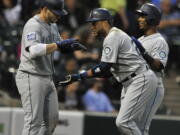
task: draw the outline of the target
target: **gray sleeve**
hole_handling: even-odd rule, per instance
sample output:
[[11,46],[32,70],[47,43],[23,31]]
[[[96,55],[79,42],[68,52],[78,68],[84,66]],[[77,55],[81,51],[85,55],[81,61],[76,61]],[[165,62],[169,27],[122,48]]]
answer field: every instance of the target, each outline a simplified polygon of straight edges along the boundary
[[40,27],[39,25],[35,23],[31,23],[31,24],[26,25],[23,32],[23,39],[25,48],[27,48],[27,47],[35,45],[39,43],[42,43],[42,39],[43,41],[41,34]]
[[151,56],[156,59],[159,59],[164,66],[166,66],[166,65],[168,58],[169,49],[167,43],[165,41],[161,40],[157,42],[156,43],[153,48],[152,51]]
[[116,63],[119,50],[119,45],[120,43],[118,37],[115,33],[111,33],[106,39],[103,44],[103,48],[101,60],[102,62],[115,63]]

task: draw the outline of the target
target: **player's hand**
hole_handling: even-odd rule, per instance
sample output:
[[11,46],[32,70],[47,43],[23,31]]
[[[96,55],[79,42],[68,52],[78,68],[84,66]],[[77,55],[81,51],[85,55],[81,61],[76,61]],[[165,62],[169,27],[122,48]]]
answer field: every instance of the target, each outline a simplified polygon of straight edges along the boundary
[[73,51],[80,50],[87,50],[86,47],[79,43],[78,44],[78,40],[76,39],[71,38],[73,39],[68,39],[61,41],[56,42],[57,45],[59,49],[62,53],[72,53]]
[[136,38],[132,36],[132,38],[131,36],[132,40],[135,44],[137,48],[138,48],[142,55],[146,54],[146,50],[145,49],[142,45]]
[[61,48],[61,46],[70,45],[77,42],[79,40],[75,39],[71,38],[72,39],[61,40],[63,41],[57,41],[56,44],[59,45],[57,46]]
[[67,75],[65,78],[65,80],[59,82],[58,85],[61,86],[66,86],[74,82],[82,80],[81,79],[81,78],[80,74],[73,74],[71,75]]

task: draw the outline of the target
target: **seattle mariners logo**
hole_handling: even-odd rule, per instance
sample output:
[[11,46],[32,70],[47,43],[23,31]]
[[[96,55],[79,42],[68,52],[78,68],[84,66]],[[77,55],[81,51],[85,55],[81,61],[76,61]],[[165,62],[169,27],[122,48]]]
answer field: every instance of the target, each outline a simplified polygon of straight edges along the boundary
[[166,58],[166,52],[165,51],[161,51],[160,53],[159,51],[159,55],[161,58],[162,59]]
[[111,50],[109,47],[106,47],[104,50],[104,51],[106,55],[110,54]]

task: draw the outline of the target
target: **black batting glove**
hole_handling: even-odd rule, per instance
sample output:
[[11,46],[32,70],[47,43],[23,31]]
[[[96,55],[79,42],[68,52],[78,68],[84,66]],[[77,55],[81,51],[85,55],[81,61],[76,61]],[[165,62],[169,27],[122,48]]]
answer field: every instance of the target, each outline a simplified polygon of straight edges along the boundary
[[77,42],[77,39],[70,38],[72,39],[68,39],[56,42],[56,43],[60,49],[62,46],[63,46],[72,44]]
[[66,86],[73,83],[74,82],[83,80],[87,78],[87,72],[83,72],[85,73],[75,74],[67,75],[65,78],[65,80],[59,82],[58,85],[61,86]]
[[74,82],[82,80],[81,79],[80,74],[73,74],[71,75],[67,75],[65,78],[65,80],[59,82],[58,85],[61,86],[66,86],[73,83]]
[[80,50],[87,50],[87,48],[81,44],[77,42],[79,41],[76,39],[71,38],[73,39],[68,39],[61,41],[57,41],[56,43],[59,49],[62,53],[72,53],[73,51]]

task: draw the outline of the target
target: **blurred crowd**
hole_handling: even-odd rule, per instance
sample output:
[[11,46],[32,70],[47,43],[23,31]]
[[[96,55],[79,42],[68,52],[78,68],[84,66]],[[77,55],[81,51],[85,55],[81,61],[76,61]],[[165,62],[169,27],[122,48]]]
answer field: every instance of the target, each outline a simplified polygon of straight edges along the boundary
[[[153,0],[149,1],[145,0],[65,0],[65,7],[69,14],[67,16],[63,16],[58,23],[58,27],[62,38],[65,39],[73,37],[79,39],[81,43],[85,45],[89,50],[86,52],[79,51],[72,54],[68,54],[64,55],[59,52],[54,52],[54,60],[56,72],[54,79],[56,86],[58,81],[68,74],[81,72],[98,63],[101,57],[102,43],[102,38],[94,39],[89,30],[89,26],[86,22],[86,19],[89,13],[93,8],[100,7],[106,8],[110,10],[114,17],[114,25],[127,33],[131,36],[140,37],[141,35],[141,31],[139,31],[135,13],[136,9],[146,2],[151,2],[159,6],[163,10],[162,20],[159,26],[159,31],[165,38],[169,44],[170,52],[168,64],[166,70],[166,74],[173,70],[177,73],[177,82],[180,82],[180,5],[180,0]],[[6,103],[0,101],[0,105],[2,106],[18,104],[19,94],[18,94],[14,78],[18,67],[21,49],[21,35],[25,22],[35,14],[39,12],[40,0],[1,0],[0,3],[0,97],[7,97],[7,95],[15,101]],[[117,84],[113,77],[109,79],[91,79],[87,81],[75,83],[66,87],[57,87],[60,105],[60,108],[67,109],[76,109],[92,111],[113,112],[119,109],[119,104],[121,89],[122,88],[121,84]]]

